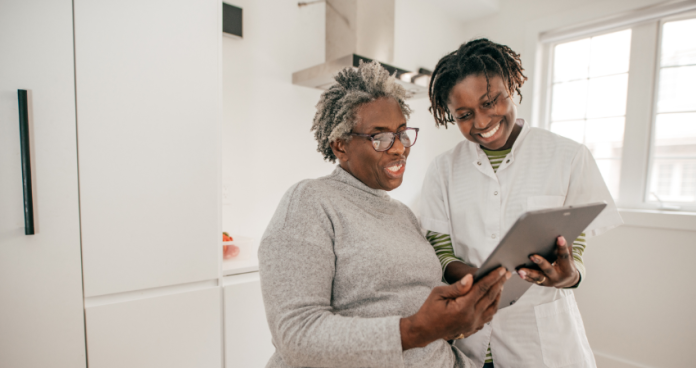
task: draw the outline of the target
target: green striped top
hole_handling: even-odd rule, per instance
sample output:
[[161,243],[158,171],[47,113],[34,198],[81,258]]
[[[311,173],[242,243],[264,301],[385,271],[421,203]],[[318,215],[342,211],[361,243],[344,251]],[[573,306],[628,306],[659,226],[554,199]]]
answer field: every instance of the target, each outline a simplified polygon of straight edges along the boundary
[[[427,231],[426,238],[434,248],[437,256],[440,261],[443,272],[443,281],[445,281],[444,274],[446,267],[452,262],[457,261],[466,263],[465,261],[455,256],[453,249],[451,238],[449,234],[443,234],[431,231]],[[583,232],[573,243],[572,251],[575,265],[580,274],[580,281],[571,288],[577,288],[584,277],[585,273],[585,269],[582,258],[586,245],[585,235]],[[495,173],[505,158],[511,151],[511,149],[500,151],[492,151],[483,149],[489,159]],[[485,363],[493,363],[492,353],[489,344],[486,356]]]

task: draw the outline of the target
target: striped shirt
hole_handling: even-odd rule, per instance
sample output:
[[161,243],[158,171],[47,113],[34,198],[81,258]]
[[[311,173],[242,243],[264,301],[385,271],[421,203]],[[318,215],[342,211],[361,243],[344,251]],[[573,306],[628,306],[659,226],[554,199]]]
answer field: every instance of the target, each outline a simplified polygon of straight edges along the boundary
[[[441,264],[443,272],[443,281],[445,281],[444,274],[446,267],[452,262],[457,261],[466,263],[465,261],[455,256],[453,248],[450,234],[443,234],[431,231],[427,231],[426,238],[434,248],[437,256]],[[580,274],[580,281],[571,288],[577,288],[584,277],[585,269],[582,256],[586,247],[585,235],[583,232],[573,243],[572,251],[575,265]],[[482,148],[489,159],[495,173],[505,158],[511,151],[511,149],[499,151],[492,151]],[[492,353],[489,344],[486,356],[485,363],[493,363]]]

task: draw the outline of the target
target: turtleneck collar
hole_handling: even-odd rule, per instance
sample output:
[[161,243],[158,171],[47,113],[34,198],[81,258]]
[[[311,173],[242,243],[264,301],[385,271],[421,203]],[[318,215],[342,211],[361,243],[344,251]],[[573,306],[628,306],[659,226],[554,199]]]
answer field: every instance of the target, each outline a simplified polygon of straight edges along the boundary
[[387,192],[387,191],[379,189],[374,189],[369,187],[357,178],[343,169],[340,165],[337,165],[330,178],[346,184],[353,187],[380,198],[389,199],[390,197]]

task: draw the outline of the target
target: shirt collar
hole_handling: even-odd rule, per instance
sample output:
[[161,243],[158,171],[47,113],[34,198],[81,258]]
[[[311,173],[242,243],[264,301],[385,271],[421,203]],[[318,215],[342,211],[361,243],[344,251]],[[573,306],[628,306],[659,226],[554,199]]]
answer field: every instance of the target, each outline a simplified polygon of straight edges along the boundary
[[390,197],[387,192],[387,191],[379,189],[374,189],[369,187],[357,178],[343,169],[340,165],[337,165],[334,171],[330,176],[331,179],[344,183],[350,186],[358,189],[380,198],[389,199]]

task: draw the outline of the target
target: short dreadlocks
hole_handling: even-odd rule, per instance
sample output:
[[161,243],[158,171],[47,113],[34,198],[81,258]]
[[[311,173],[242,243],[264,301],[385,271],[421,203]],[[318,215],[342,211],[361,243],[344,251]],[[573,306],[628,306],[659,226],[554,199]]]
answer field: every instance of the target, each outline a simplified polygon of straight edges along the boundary
[[487,39],[476,39],[461,45],[459,49],[445,56],[439,61],[432,74],[429,89],[430,106],[429,111],[434,115],[436,126],[445,126],[449,123],[454,123],[454,119],[448,109],[447,104],[451,90],[460,81],[471,75],[484,75],[487,82],[487,94],[490,87],[489,77],[500,75],[511,97],[515,91],[520,97],[520,103],[522,99],[520,88],[528,78],[523,73],[520,56],[507,46],[495,43]]

